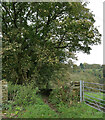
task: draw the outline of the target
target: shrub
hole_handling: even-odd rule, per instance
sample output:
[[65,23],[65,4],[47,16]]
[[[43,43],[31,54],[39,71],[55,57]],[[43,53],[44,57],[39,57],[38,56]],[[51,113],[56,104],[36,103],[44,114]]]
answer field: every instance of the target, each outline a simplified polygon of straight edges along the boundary
[[22,86],[19,91],[18,91],[16,96],[15,99],[15,103],[18,105],[25,105],[34,104],[36,101],[36,97],[37,99],[36,93],[38,90],[38,88],[34,89],[33,90],[31,86]]
[[14,85],[11,83],[9,83],[8,86],[8,90],[9,100],[15,101],[14,102],[14,104],[19,105],[26,105],[35,103],[37,96],[36,97],[36,92],[38,92],[39,91],[37,87],[35,88],[36,87],[32,85],[34,84],[32,83],[25,85]]
[[16,98],[17,93],[20,89],[21,85],[14,84],[16,85],[12,84],[12,82],[8,82],[8,100],[14,100],[15,96]]
[[75,91],[71,89],[71,88],[66,86],[62,86],[61,88],[56,89],[52,91],[49,97],[51,102],[54,104],[58,104],[61,103],[70,105],[72,102],[80,100],[79,99],[79,93],[78,92],[80,91]]

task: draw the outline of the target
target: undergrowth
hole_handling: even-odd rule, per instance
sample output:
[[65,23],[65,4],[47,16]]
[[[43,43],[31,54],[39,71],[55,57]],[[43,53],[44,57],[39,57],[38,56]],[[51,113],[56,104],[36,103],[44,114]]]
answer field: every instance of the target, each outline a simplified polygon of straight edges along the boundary
[[49,102],[54,105],[58,112],[54,111],[49,105],[44,103],[41,95],[40,95],[36,93],[40,90],[36,87],[32,85],[34,84],[19,86],[21,85],[14,85],[10,84],[8,85],[9,91],[9,98],[10,96],[8,103],[4,104],[3,105],[3,113],[6,113],[6,117],[9,118],[101,118],[103,117],[103,113],[96,110],[90,107],[83,103],[80,103],[79,100],[78,91],[73,93],[73,91],[71,92],[69,88],[65,86],[63,86],[59,89],[57,89],[53,90],[49,97]]

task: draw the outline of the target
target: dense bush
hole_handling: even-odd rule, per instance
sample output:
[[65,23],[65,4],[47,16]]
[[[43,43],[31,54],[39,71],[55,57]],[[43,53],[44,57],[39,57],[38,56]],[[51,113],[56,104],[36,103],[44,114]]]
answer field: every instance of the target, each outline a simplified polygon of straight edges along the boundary
[[34,104],[36,101],[36,96],[37,98],[36,93],[37,89],[33,90],[29,87],[22,86],[24,87],[20,88],[20,89],[17,93],[16,98],[15,96],[15,101],[17,105],[23,105]]
[[12,83],[9,83],[8,87],[8,91],[9,95],[8,93],[9,97],[8,95],[9,99],[10,100],[15,101],[13,102],[17,105],[23,105],[34,104],[35,103],[37,98],[36,93],[37,92],[39,91],[37,87],[35,89],[35,85],[34,87],[32,83],[27,85],[12,85]]
[[76,91],[73,90],[69,87],[65,86],[61,86],[61,88],[54,89],[51,93],[49,97],[51,102],[54,104],[60,104],[58,103],[68,104],[68,105],[72,104],[72,102],[76,101],[76,103],[79,99],[79,91],[77,90],[78,91],[74,90]]

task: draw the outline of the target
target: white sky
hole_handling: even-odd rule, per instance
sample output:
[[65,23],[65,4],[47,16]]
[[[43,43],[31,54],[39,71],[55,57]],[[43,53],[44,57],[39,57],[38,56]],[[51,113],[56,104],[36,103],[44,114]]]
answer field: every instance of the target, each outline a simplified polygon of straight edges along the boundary
[[99,31],[102,35],[101,41],[102,41],[101,45],[92,46],[92,50],[90,51],[90,55],[85,54],[81,52],[77,53],[78,59],[78,61],[77,62],[73,62],[78,65],[81,63],[85,63],[83,62],[87,63],[92,64],[103,64],[103,3],[105,0],[87,0],[90,2],[87,7],[90,8],[91,12],[92,10],[94,15],[95,13],[95,17],[96,23],[95,21],[95,26],[100,26],[98,29]]

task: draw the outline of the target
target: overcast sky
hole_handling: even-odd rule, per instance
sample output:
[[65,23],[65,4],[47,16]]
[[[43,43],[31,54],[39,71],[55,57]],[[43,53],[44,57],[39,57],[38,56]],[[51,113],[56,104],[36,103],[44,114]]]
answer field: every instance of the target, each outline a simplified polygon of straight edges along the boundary
[[95,21],[95,26],[100,26],[98,29],[101,34],[102,34],[102,39],[101,37],[102,44],[100,45],[94,46],[96,45],[92,46],[92,50],[90,51],[90,55],[85,54],[81,52],[77,54],[78,58],[78,60],[79,61],[75,62],[78,66],[81,62],[82,63],[86,62],[84,63],[95,64],[103,64],[103,3],[105,0],[86,0],[90,2],[87,7],[90,8],[91,12],[92,10],[94,15],[95,13],[95,17],[96,23]]

